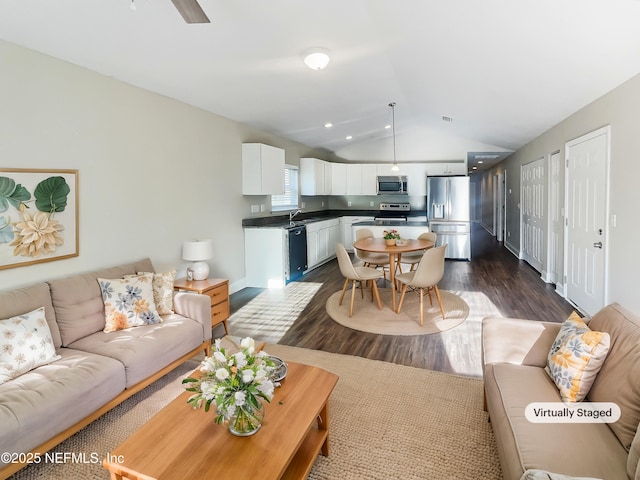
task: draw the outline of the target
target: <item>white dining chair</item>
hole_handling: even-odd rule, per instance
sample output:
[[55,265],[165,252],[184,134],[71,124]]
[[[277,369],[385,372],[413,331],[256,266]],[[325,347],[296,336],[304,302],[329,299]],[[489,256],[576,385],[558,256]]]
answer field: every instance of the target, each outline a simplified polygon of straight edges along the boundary
[[380,310],[382,309],[382,305],[379,294],[376,282],[377,279],[383,278],[383,273],[375,268],[360,266],[354,266],[343,244],[338,242],[336,245],[336,253],[340,270],[345,279],[339,302],[339,306],[342,304],[347,287],[350,281],[352,284],[351,298],[349,312],[349,317],[352,317],[355,295],[356,284],[364,282],[365,284],[370,282],[372,291],[372,302],[375,299]]
[[[402,255],[401,263],[404,264],[410,265],[410,271],[413,271],[416,266],[422,258],[424,253],[424,250],[413,252],[409,252]],[[433,232],[425,232],[416,237],[419,239],[431,241],[435,244],[437,239],[437,234]]]
[[402,284],[402,290],[397,312],[400,313],[408,286],[419,291],[420,313],[420,325],[424,325],[423,302],[424,292],[428,293],[431,305],[433,305],[431,294],[432,290],[435,293],[443,319],[445,318],[445,314],[437,284],[441,280],[444,273],[444,258],[447,245],[432,248],[425,251],[415,270],[400,274],[395,277],[398,282]]
[[[354,252],[357,258],[362,261],[364,266],[372,266],[375,268],[382,268],[384,278],[386,279],[386,273],[389,269],[390,265],[389,259],[389,255],[367,252],[354,248]],[[366,228],[362,228],[355,231],[355,241],[367,238],[373,238],[373,234],[371,230]]]

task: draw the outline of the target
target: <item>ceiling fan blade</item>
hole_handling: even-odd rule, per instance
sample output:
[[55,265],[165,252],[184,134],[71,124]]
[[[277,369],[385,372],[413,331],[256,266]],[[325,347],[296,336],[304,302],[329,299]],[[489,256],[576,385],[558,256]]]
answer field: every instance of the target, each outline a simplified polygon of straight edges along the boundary
[[172,0],[172,2],[178,11],[182,16],[186,23],[210,23],[209,19],[199,4],[197,0]]

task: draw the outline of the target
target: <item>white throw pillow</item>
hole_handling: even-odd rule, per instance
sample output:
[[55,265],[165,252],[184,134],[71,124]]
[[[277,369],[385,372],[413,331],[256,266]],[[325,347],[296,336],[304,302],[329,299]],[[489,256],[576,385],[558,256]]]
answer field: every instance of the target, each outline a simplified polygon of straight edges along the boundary
[[37,367],[61,359],[56,353],[49,327],[46,320],[44,307],[40,307],[34,311],[7,319],[0,320],[0,385]]
[[122,279],[108,279],[98,278],[105,308],[105,326],[103,331],[107,333],[132,327],[163,322],[155,306],[152,287],[153,273],[132,276]]

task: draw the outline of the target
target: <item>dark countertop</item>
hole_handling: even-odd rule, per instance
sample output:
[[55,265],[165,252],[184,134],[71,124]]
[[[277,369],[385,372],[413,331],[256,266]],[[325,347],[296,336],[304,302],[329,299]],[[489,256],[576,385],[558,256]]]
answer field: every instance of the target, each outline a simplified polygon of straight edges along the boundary
[[[339,218],[345,216],[367,216],[374,217],[379,215],[379,210],[328,210],[324,211],[303,212],[294,217],[294,221],[298,224],[306,224],[314,222]],[[289,226],[289,219],[288,213],[283,215],[248,218],[242,220],[242,227],[283,228]],[[381,225],[396,226],[401,225],[422,227],[428,226],[428,222],[409,221],[405,222],[391,221],[396,223],[381,223],[369,222],[369,225]],[[416,216],[424,216],[424,212],[420,211],[416,211]],[[384,222],[389,222],[389,220],[384,220]],[[377,222],[383,222],[382,220]]]
[[365,221],[353,223],[352,226],[377,226],[414,227],[429,227],[429,221],[413,221],[383,220],[376,220],[374,221]]

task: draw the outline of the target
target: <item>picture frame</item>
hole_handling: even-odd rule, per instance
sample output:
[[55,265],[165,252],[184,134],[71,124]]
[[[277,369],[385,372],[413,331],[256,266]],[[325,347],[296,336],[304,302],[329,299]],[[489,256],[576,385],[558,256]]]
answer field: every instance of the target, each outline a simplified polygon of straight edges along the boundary
[[34,169],[0,168],[0,270],[71,258],[79,255],[78,200],[78,170],[60,169]]

